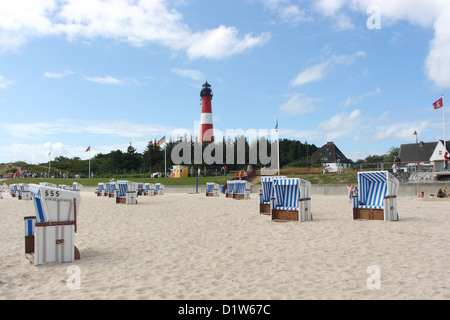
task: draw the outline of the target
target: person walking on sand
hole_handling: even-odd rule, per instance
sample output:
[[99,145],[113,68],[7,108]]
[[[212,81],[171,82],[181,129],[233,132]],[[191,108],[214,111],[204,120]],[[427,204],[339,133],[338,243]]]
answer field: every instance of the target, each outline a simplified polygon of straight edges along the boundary
[[240,171],[238,175],[239,180],[241,180],[242,175],[242,171]]

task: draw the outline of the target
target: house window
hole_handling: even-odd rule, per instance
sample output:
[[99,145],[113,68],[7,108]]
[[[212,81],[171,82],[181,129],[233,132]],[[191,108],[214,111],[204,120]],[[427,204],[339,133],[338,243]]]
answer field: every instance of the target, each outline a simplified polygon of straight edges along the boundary
[[439,155],[441,156],[442,155],[442,151],[439,151]]

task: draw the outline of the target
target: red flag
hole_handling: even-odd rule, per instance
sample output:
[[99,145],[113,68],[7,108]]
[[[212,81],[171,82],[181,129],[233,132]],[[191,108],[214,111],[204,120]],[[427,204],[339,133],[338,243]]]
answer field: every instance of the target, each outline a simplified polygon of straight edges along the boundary
[[437,100],[437,101],[433,103],[434,109],[438,109],[442,107],[443,107],[443,99],[441,96],[441,98]]
[[84,151],[86,152],[90,151],[90,146]]

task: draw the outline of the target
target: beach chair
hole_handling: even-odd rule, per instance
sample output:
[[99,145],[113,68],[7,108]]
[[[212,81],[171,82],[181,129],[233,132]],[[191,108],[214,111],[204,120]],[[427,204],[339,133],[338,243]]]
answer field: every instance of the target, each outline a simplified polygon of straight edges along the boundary
[[28,259],[35,265],[44,264],[48,262],[71,262],[80,258],[80,253],[74,244],[75,232],[77,232],[77,212],[80,206],[80,194],[73,191],[33,184],[29,184],[29,189],[32,195],[33,202],[36,215],[24,217],[25,233],[25,253]]
[[72,189],[72,191],[82,191],[80,190],[84,187],[79,183],[77,182],[73,182]]
[[270,215],[271,213],[270,204],[270,200],[273,196],[274,189],[273,186],[273,180],[276,179],[284,179],[287,177],[281,176],[277,176],[275,177],[262,177],[261,180],[261,188],[259,192],[260,204],[260,214]]
[[98,183],[98,187],[95,191],[96,195],[98,196],[102,196],[104,191],[104,183]]
[[206,196],[211,196],[218,197],[219,195],[219,184],[215,183],[206,183]]
[[162,195],[164,194],[164,190],[165,186],[164,185],[160,183],[156,183],[155,186],[155,195]]
[[18,193],[18,184],[10,184],[9,187],[9,191],[12,197],[17,197]]
[[7,192],[5,191],[8,190],[8,186],[5,182],[3,185],[0,185],[0,199],[3,199],[3,192]]
[[399,188],[399,180],[387,171],[374,171],[372,172],[358,172],[358,187],[359,191],[358,195],[353,197],[352,206],[353,204],[353,219],[383,220],[394,221],[398,220],[397,203],[396,201]]
[[225,197],[228,198],[233,198],[234,186],[236,180],[229,180],[231,181],[227,181],[227,185],[225,191]]
[[145,183],[144,186],[143,195],[146,196],[155,196],[155,190],[156,186],[154,184],[150,183]]
[[142,182],[137,182],[137,196],[142,196],[144,191],[144,183]]
[[40,182],[39,185],[44,186],[50,187],[57,188],[56,184],[51,183],[47,182]]
[[110,182],[106,182],[105,184],[104,182],[104,186],[102,192],[102,196],[107,197],[109,197],[110,189]]
[[250,182],[249,182],[245,180],[235,180],[233,194],[233,199],[235,199],[242,200],[240,199],[249,200],[250,198],[250,190],[251,186]]
[[18,199],[21,200],[32,200],[31,191],[30,193],[28,184],[20,183],[18,189]]
[[137,183],[130,181],[122,180],[117,181],[116,199],[116,203],[124,203],[128,205],[133,204],[137,204]]
[[311,200],[310,196],[311,190],[311,182],[297,178],[285,178],[283,179],[273,179],[273,185],[274,191],[271,200],[271,219],[274,221],[296,221],[300,222],[312,220],[311,205]]
[[115,182],[110,182],[109,187],[109,198],[114,198],[116,195],[116,190],[118,189],[117,187],[117,183]]

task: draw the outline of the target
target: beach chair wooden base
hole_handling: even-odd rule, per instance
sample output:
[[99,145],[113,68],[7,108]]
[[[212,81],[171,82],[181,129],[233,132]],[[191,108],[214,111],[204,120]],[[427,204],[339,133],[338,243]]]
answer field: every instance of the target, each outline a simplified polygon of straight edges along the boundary
[[241,200],[244,199],[244,194],[234,194],[233,197],[233,199]]
[[206,193],[206,196],[209,197],[213,197],[214,195],[214,193]]
[[276,222],[285,221],[299,221],[299,212],[294,210],[283,210],[273,209],[272,212],[272,221],[278,221]]
[[233,194],[229,193],[226,193],[226,198],[233,198]]
[[12,194],[13,199],[15,196],[16,198],[16,194]]
[[260,203],[260,214],[269,215],[270,215],[270,204]]
[[[26,253],[25,256],[30,262],[32,264],[34,264],[35,261],[35,257],[34,252],[28,252],[30,253]],[[74,258],[75,260],[79,260],[81,257],[79,249],[75,246],[74,247]],[[34,236],[33,237],[34,239]]]
[[30,235],[32,236],[25,236],[25,253],[28,254],[34,252],[34,245],[35,247],[34,239],[34,235]]
[[114,193],[110,193],[109,196],[109,198],[114,198],[115,196],[115,194]]
[[353,208],[353,219],[356,220],[384,220],[384,216],[383,209],[378,209],[358,208]]

